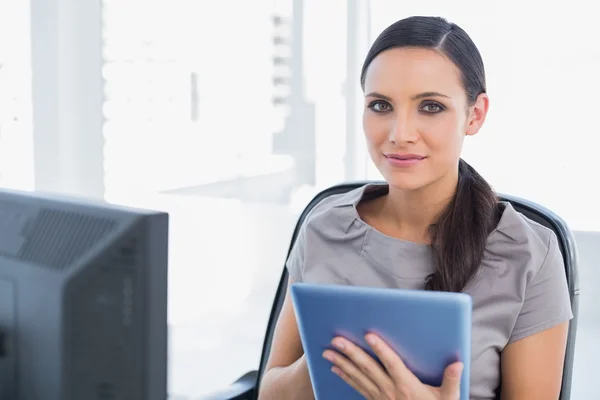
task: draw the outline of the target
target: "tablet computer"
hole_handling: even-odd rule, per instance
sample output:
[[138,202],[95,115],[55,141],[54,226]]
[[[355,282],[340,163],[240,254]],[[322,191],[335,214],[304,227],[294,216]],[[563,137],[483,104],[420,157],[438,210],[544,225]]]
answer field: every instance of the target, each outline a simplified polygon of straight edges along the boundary
[[326,349],[334,349],[331,342],[334,337],[342,336],[361,347],[377,360],[364,337],[369,331],[378,334],[396,351],[409,369],[424,383],[440,387],[445,368],[453,362],[460,361],[465,363],[461,381],[461,399],[468,400],[470,378],[472,301],[470,295],[457,293],[334,285],[295,283],[290,287],[300,334],[316,399],[363,399],[361,395],[331,371],[332,364],[321,356]]

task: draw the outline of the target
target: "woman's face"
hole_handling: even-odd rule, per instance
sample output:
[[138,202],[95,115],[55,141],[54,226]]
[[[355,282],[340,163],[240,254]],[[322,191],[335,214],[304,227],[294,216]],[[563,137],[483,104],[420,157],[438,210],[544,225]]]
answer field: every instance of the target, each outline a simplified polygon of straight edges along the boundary
[[469,107],[466,93],[461,80],[460,70],[446,57],[432,50],[416,48],[398,48],[381,52],[368,67],[364,83],[365,103],[363,126],[371,158],[385,179],[392,187],[402,190],[416,190],[443,179],[456,179],[458,163],[465,135],[476,134],[484,121],[488,106],[488,100],[485,94],[480,95],[475,105]]

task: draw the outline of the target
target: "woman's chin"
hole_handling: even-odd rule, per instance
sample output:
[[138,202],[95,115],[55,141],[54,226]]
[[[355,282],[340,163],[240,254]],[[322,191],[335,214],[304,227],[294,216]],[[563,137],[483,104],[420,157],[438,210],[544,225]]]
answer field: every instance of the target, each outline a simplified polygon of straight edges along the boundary
[[408,175],[400,176],[395,176],[395,174],[391,176],[384,176],[385,179],[389,186],[397,190],[409,191],[418,190],[425,186],[425,181],[417,176],[406,176]]

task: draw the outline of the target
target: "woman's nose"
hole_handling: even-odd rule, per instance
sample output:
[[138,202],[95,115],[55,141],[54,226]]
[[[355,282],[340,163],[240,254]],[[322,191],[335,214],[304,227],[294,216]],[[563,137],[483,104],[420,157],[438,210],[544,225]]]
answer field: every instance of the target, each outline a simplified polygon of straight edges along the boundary
[[389,141],[396,144],[403,143],[415,143],[418,139],[418,135],[416,127],[411,122],[410,118],[405,116],[396,118],[390,130]]

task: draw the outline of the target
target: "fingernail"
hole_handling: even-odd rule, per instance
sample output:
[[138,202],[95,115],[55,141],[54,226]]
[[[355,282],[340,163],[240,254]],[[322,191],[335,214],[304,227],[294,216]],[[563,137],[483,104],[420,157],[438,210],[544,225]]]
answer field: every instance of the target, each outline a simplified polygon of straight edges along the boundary
[[376,335],[368,334],[367,333],[366,338],[367,342],[371,345],[373,345],[377,343],[377,338],[374,336]]
[[323,355],[324,358],[330,361],[333,361],[333,355],[328,352],[324,352]]
[[345,347],[345,345],[342,340],[338,339],[336,339],[333,341],[333,345],[337,348],[341,350],[343,350]]
[[462,372],[463,368],[463,365],[461,364],[454,366],[453,367],[449,369],[448,374],[451,378],[456,378],[460,376]]

